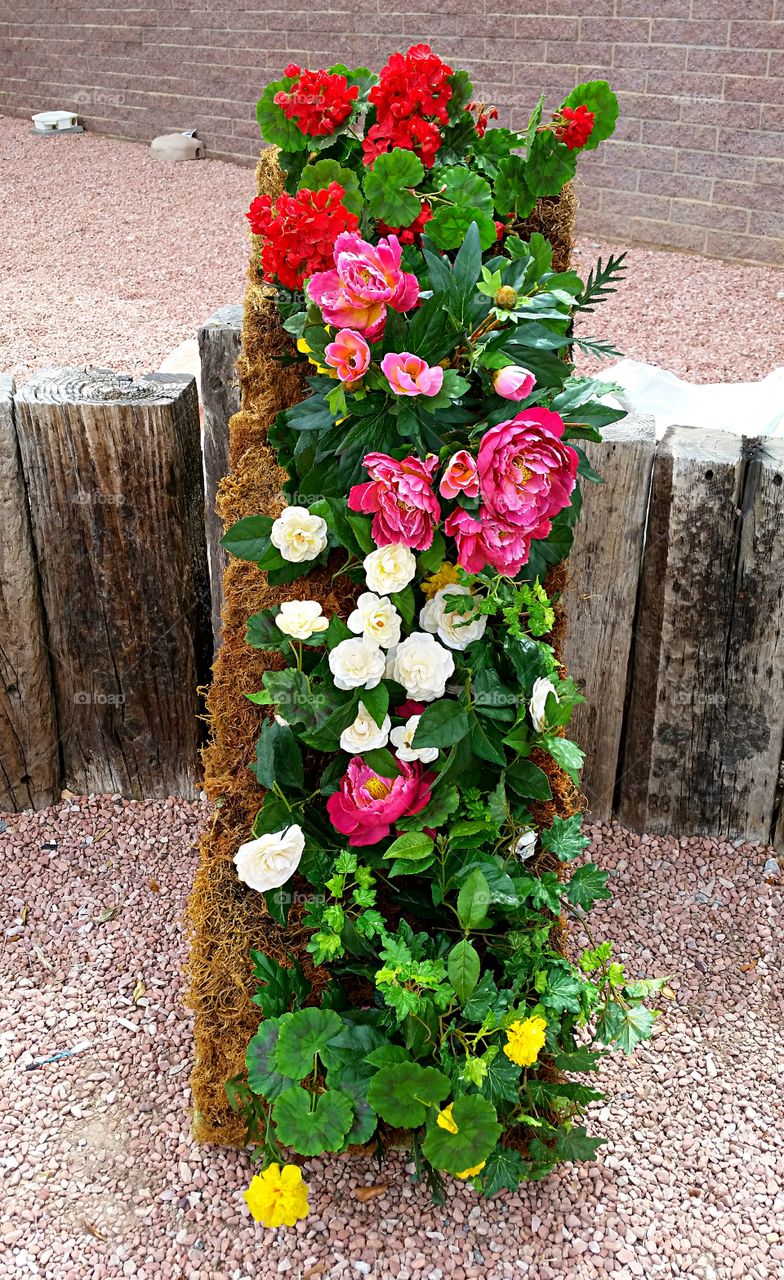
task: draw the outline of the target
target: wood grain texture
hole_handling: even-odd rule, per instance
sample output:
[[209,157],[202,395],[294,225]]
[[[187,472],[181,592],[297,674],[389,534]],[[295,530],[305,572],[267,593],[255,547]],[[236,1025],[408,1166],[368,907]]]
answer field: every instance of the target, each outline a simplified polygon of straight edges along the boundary
[[240,389],[236,366],[241,350],[243,312],[242,306],[225,306],[216,311],[199,330],[199,343],[203,413],[202,436],[205,482],[205,524],[212,599],[212,623],[215,653],[219,647],[221,635],[221,611],[223,603],[223,573],[228,558],[220,543],[224,525],[215,508],[219,482],[229,471],[229,420],[240,408]]
[[28,508],[14,419],[13,380],[0,374],[0,812],[44,807],[57,799],[60,788],[59,753],[51,670],[42,615],[40,593]]
[[582,482],[583,506],[570,559],[565,602],[569,625],[565,646],[566,663],[586,697],[586,703],[577,707],[569,733],[587,753],[582,783],[593,818],[608,820],[612,815],[631,648],[652,467],[655,450],[655,431],[652,417],[631,417],[604,429],[602,444],[586,443],[584,452],[605,483]]
[[195,795],[199,739],[197,686],[206,679],[211,651],[209,595],[203,515],[204,499],[196,387],[193,378],[160,374],[136,382],[105,371],[57,370],[40,373],[16,395],[17,427],[29,500],[51,654],[65,784],[76,792],[119,792],[129,796]]

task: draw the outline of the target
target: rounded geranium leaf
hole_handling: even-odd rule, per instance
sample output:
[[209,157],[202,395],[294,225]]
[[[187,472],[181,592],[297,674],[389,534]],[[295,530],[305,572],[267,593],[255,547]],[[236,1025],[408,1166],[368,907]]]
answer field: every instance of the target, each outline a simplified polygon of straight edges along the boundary
[[290,1014],[281,1026],[277,1050],[277,1062],[280,1070],[294,1079],[301,1080],[313,1070],[314,1057],[322,1052],[330,1041],[342,1031],[343,1025],[340,1018],[334,1011],[326,1009],[308,1008]]
[[330,1090],[315,1098],[303,1088],[294,1086],[281,1094],[274,1103],[272,1113],[278,1140],[306,1157],[326,1152],[340,1150],[354,1122],[355,1114],[351,1098],[338,1090]]
[[565,184],[575,176],[577,153],[569,149],[549,132],[536,133],[530,148],[525,171],[526,181],[532,193],[536,196],[554,196],[559,194]]
[[467,232],[472,222],[477,224],[482,250],[489,249],[497,240],[497,231],[493,218],[486,214],[469,206],[447,205],[441,206],[427,225],[428,238],[440,249],[456,249],[464,243]]
[[583,104],[595,116],[591,133],[582,150],[592,150],[613,134],[619,113],[619,104],[616,96],[606,80],[595,80],[575,86],[561,106],[573,109]]
[[453,166],[439,172],[439,180],[442,189],[440,193],[444,198],[459,206],[468,207],[492,216],[493,206],[492,192],[488,182],[465,166]]
[[297,77],[288,77],[280,81],[270,83],[265,89],[263,94],[257,105],[257,120],[264,140],[269,144],[278,146],[285,151],[298,151],[311,148],[314,140],[303,133],[294,120],[289,120],[274,100],[275,95],[282,91],[288,92]]
[[412,151],[396,148],[389,153],[378,156],[364,180],[364,189],[371,215],[393,226],[406,226],[416,218],[421,208],[421,197],[411,192],[408,188],[415,188],[424,178],[424,165]]
[[415,1128],[421,1125],[425,1120],[429,1104],[434,1105],[443,1101],[450,1091],[449,1079],[436,1068],[419,1066],[418,1064],[402,1062],[382,1069],[371,1080],[368,1090],[368,1101],[377,1113],[388,1123],[396,1127]]
[[478,1094],[470,1094],[457,1098],[452,1107],[451,1116],[457,1131],[452,1133],[449,1128],[442,1127],[434,1122],[423,1143],[423,1152],[433,1166],[450,1174],[457,1174],[486,1160],[495,1147],[503,1127],[498,1123],[495,1108],[487,1099]]
[[519,155],[507,155],[499,162],[497,175],[494,184],[494,197],[496,210],[503,218],[512,213],[518,218],[528,217],[536,204],[536,195],[530,190],[526,178],[526,161]]
[[246,1052],[246,1063],[249,1087],[254,1092],[272,1101],[295,1083],[295,1079],[284,1074],[279,1067],[277,1059],[277,1048],[281,1022],[285,1019],[271,1018],[262,1022],[257,1032],[248,1045]]

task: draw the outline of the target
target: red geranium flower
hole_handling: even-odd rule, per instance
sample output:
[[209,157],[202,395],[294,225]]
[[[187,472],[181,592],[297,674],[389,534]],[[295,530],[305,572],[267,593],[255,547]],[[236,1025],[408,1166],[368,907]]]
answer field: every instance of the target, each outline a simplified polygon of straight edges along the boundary
[[256,197],[247,214],[253,233],[262,236],[261,263],[266,280],[277,280],[288,289],[299,289],[309,276],[332,265],[335,239],[344,231],[355,231],[358,226],[357,216],[346,209],[342,202],[346,190],[334,181],[328,187],[316,192],[303,188],[294,195],[282,193],[273,206],[270,196]]
[[324,70],[301,70],[294,63],[286,68],[286,74],[293,74],[299,77],[288,91],[281,91],[275,94],[273,101],[289,120],[295,120],[302,132],[309,136],[325,136],[331,134],[344,123],[351,113],[359,92],[357,85],[349,87],[345,76],[341,74],[332,74]]
[[377,229],[380,234],[396,234],[401,244],[412,244],[418,241],[427,223],[433,216],[431,207],[428,202],[424,201],[416,218],[405,227],[395,227],[379,221]]
[[556,138],[565,143],[570,150],[580,149],[584,146],[593,131],[595,119],[595,113],[588,110],[586,105],[582,104],[573,109],[566,107],[562,109],[555,118],[556,124],[554,131]]
[[377,156],[397,147],[414,151],[426,167],[431,167],[442,142],[439,124],[448,124],[447,105],[452,97],[452,69],[433,53],[428,45],[420,44],[410,48],[406,54],[395,52],[380,73],[379,83],[371,89],[369,98],[376,111],[376,123],[369,129],[363,144],[365,164],[371,164]]

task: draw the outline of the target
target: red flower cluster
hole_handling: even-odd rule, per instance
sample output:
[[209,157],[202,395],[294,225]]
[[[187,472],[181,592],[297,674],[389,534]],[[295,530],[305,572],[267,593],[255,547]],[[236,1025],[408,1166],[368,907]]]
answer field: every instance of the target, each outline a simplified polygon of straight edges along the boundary
[[303,133],[309,136],[325,136],[334,132],[348,119],[359,92],[357,85],[349,87],[346,77],[341,74],[332,74],[324,70],[302,70],[295,64],[291,64],[285,68],[285,75],[299,77],[288,91],[281,91],[274,95],[273,101],[289,120],[294,120]]
[[285,287],[298,290],[309,276],[332,266],[335,239],[341,232],[358,230],[358,217],[343,206],[344,187],[334,181],[327,188],[316,191],[302,189],[293,196],[285,193],[279,196],[273,208],[271,196],[262,196],[254,199],[247,214],[253,233],[265,237],[261,252],[261,262],[265,279],[276,279]]
[[468,104],[467,111],[477,113],[477,119],[475,127],[475,131],[480,139],[484,137],[490,121],[499,118],[498,108],[473,101]]
[[410,47],[406,54],[395,52],[380,73],[379,83],[369,92],[370,103],[376,108],[376,122],[369,130],[363,142],[365,164],[371,164],[377,156],[397,147],[414,151],[426,167],[431,167],[442,142],[439,124],[448,124],[447,106],[452,96],[451,77],[454,73],[426,44]]
[[378,232],[385,235],[395,234],[403,245],[416,243],[424,230],[427,223],[433,216],[431,207],[427,201],[423,201],[420,211],[416,218],[407,227],[397,227],[388,225],[381,220],[378,224]]
[[566,107],[562,109],[556,118],[556,126],[554,130],[556,138],[565,143],[570,150],[580,149],[585,145],[593,130],[595,118],[595,113],[588,110],[586,105],[582,104],[573,109]]

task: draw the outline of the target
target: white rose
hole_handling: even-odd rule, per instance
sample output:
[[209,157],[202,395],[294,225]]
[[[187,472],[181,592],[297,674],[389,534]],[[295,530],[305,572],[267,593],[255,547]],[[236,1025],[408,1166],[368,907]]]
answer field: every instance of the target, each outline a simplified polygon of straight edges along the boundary
[[546,710],[546,703],[548,695],[552,693],[557,703],[559,700],[558,695],[552,682],[549,678],[539,677],[534,683],[529,704],[529,709],[534,729],[541,733],[545,726]]
[[360,700],[356,718],[353,723],[344,730],[340,738],[340,747],[349,754],[359,754],[384,747],[388,742],[391,723],[389,716],[385,717],[380,727]]
[[393,544],[378,549],[368,555],[363,562],[368,590],[384,595],[401,591],[412,581],[416,573],[416,559],[411,549],[401,544]]
[[384,675],[385,667],[385,654],[381,648],[361,638],[343,640],[329,653],[329,665],[337,689],[346,690],[361,687],[371,689],[378,685]]
[[421,718],[418,714],[409,718],[404,726],[396,727],[391,731],[390,738],[396,749],[395,753],[398,758],[407,762],[412,762],[418,760],[424,763],[431,763],[439,756],[438,748],[430,747],[413,748],[411,744]]
[[365,592],[358,598],[356,609],[348,616],[347,625],[351,631],[363,635],[365,639],[386,649],[399,644],[401,628],[401,618],[391,601],[385,597],[381,597],[372,592]]
[[535,830],[530,830],[523,833],[518,839],[513,847],[513,853],[519,860],[524,862],[531,858],[535,851],[537,839],[537,834]]
[[447,679],[453,674],[455,668],[453,656],[430,633],[414,632],[397,647],[394,661],[393,678],[405,688],[407,697],[419,701],[429,702],[444,696]]
[[295,824],[281,831],[266,834],[241,846],[234,857],[239,879],[256,891],[263,892],[279,887],[286,883],[297,869],[304,851],[305,837],[300,826]]
[[465,586],[451,585],[437,591],[431,600],[427,602],[421,611],[419,621],[425,631],[436,634],[443,643],[453,649],[464,650],[469,644],[483,636],[487,625],[487,617],[479,613],[476,607],[467,613],[450,610],[444,605],[447,597],[456,595],[469,596],[473,593]]
[[288,561],[298,563],[315,559],[327,545],[327,524],[323,518],[311,515],[307,508],[296,506],[285,508],[281,515],[274,521],[270,533],[271,542],[279,550],[282,557]]
[[281,604],[275,621],[279,630],[290,637],[300,640],[307,640],[314,634],[326,631],[330,621],[323,615],[321,603],[314,601],[292,600]]

